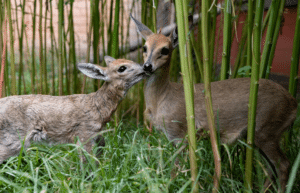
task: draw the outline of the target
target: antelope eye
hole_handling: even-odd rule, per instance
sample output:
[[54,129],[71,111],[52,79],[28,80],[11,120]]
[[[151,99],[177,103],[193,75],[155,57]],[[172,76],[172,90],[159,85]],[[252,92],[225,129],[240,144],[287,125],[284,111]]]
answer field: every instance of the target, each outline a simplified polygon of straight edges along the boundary
[[124,72],[127,68],[126,66],[121,66],[118,70],[119,74],[120,73]]
[[168,55],[169,53],[169,49],[167,48],[162,48],[161,53],[163,55]]
[[145,46],[143,46],[143,52],[146,53],[147,51],[147,47]]

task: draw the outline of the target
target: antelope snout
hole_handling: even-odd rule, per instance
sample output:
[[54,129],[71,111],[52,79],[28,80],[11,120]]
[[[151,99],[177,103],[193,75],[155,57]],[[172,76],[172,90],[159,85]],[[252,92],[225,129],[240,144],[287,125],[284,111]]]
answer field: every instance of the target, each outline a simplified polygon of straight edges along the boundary
[[143,66],[144,71],[148,72],[152,72],[153,71],[153,67],[151,63],[145,63]]

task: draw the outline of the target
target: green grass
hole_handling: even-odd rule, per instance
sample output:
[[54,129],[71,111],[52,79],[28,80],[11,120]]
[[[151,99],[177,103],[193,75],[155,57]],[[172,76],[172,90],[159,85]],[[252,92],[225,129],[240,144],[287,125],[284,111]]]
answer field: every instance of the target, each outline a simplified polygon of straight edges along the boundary
[[[113,127],[114,123],[107,124],[107,129],[114,129],[114,131],[103,133],[106,143],[105,147],[100,147],[102,150],[102,155],[98,158],[85,152],[80,145],[68,144],[50,146],[43,144],[33,144],[19,156],[11,157],[0,166],[0,192],[119,192],[191,192],[190,182],[189,159],[186,153],[181,153],[177,156],[180,161],[174,165],[177,150],[166,138],[164,134],[155,130],[150,134],[147,130],[142,127],[136,127],[127,120],[123,120],[116,128]],[[244,173],[245,147],[244,142],[239,142],[232,147],[222,146],[221,151],[223,169],[220,192],[241,192],[245,189],[243,185]],[[196,153],[199,171],[198,178],[200,192],[211,192],[213,185],[213,178],[214,171],[212,150],[208,139],[198,140]],[[264,160],[259,157],[255,157],[254,180],[254,192],[258,192],[266,176],[259,172],[266,170],[266,165]],[[293,164],[300,149],[299,130],[295,128],[292,137],[292,142],[287,151],[287,154],[292,164]],[[300,177],[297,171],[292,192],[299,192]],[[84,154],[87,160],[84,164],[80,160],[80,154]],[[21,161],[18,169],[18,162],[19,157]],[[98,150],[95,148],[94,153]]]

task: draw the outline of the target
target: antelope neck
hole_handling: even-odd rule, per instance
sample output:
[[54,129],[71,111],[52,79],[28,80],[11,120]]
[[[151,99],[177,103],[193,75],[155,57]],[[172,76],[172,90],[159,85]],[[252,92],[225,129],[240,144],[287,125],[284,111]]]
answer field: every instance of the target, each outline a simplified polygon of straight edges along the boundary
[[93,100],[95,105],[98,110],[98,111],[103,119],[103,120],[107,120],[109,121],[112,114],[116,110],[118,105],[121,101],[124,96],[125,96],[125,91],[122,89],[117,88],[119,87],[114,87],[111,83],[105,82],[99,90],[94,93],[93,94]]
[[169,75],[170,61],[168,61],[168,63],[163,65],[163,66],[158,69],[147,79],[145,84],[144,91],[146,95],[158,96],[162,95],[163,92],[167,90],[170,84]]

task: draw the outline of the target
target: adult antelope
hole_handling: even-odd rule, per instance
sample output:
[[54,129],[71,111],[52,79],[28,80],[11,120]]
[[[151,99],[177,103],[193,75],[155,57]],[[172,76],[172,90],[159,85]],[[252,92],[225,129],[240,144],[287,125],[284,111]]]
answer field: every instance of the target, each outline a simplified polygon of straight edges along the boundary
[[108,67],[103,67],[88,63],[79,63],[77,66],[82,73],[92,78],[106,81],[98,91],[90,94],[79,94],[67,96],[31,95],[12,96],[0,99],[0,164],[6,159],[19,153],[23,139],[25,148],[29,146],[31,141],[42,141],[50,143],[73,143],[77,135],[87,151],[91,152],[93,145],[104,145],[103,140],[99,133],[110,119],[112,113],[116,110],[117,106],[126,94],[129,88],[144,78],[145,74],[142,66],[134,62],[123,59],[115,59],[106,55],[105,60]]
[[[145,115],[150,122],[158,129],[163,131],[169,140],[174,141],[175,144],[182,141],[187,133],[186,111],[183,85],[179,83],[170,82],[169,77],[170,62],[173,50],[177,45],[177,38],[175,30],[168,37],[160,33],[154,33],[147,27],[131,16],[132,19],[136,25],[138,31],[146,41],[143,48],[144,64],[144,70],[151,75],[147,78],[144,89],[146,106]],[[259,149],[263,151],[273,166],[277,168],[279,178],[282,191],[284,192],[287,183],[289,171],[289,161],[280,148],[279,143],[283,132],[286,131],[296,118],[297,102],[283,87],[276,83],[262,78],[259,82],[255,136],[255,144]],[[247,132],[248,104],[249,100],[250,78],[241,78],[239,79],[230,79],[211,83],[211,88],[213,108],[216,116],[218,110],[218,118],[215,119],[218,123],[220,127],[220,138],[222,143],[231,144],[246,136]],[[194,84],[195,121],[198,137],[205,131],[208,131],[208,127],[204,96],[204,84]],[[273,178],[272,171],[269,175]],[[266,187],[270,182],[266,182]]]

